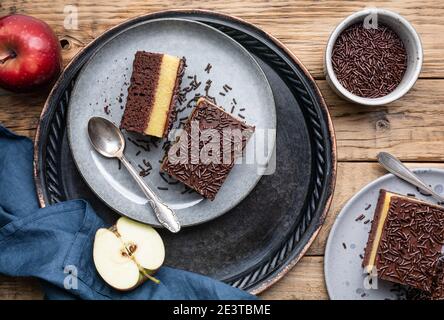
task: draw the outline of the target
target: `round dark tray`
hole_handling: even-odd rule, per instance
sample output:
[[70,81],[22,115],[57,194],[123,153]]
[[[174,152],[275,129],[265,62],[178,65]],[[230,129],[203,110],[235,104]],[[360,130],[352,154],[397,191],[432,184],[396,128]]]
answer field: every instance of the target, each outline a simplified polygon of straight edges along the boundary
[[172,266],[208,275],[226,282],[234,286],[257,294],[272,285],[294,266],[311,244],[323,223],[332,198],[336,172],[336,151],[333,127],[326,105],[313,79],[296,57],[278,41],[258,28],[239,19],[209,11],[164,11],[131,19],[107,31],[84,48],[69,64],[54,87],[47,100],[41,116],[35,139],[35,179],[40,205],[44,206],[70,199],[82,198],[88,200],[102,218],[111,224],[118,216],[98,199],[82,179],[73,161],[66,136],[66,111],[72,87],[78,72],[91,55],[109,38],[128,27],[141,21],[159,18],[172,17],[196,20],[213,26],[239,42],[256,58],[266,74],[275,96],[277,117],[276,171],[273,175],[264,176],[249,196],[236,207],[222,217],[202,225],[186,228],[176,235],[160,230],[167,249],[166,264]]

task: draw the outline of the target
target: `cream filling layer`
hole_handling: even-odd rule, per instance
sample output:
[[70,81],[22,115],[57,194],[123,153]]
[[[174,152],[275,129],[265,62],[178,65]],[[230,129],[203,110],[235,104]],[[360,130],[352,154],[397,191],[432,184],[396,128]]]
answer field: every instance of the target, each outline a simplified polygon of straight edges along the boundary
[[144,131],[145,134],[162,138],[163,136],[168,119],[169,111],[176,82],[177,74],[180,63],[180,59],[176,57],[168,55],[163,55],[160,69],[158,82],[151,113],[150,113],[147,127]]
[[367,266],[365,266],[366,272],[370,273],[375,266],[376,262],[376,257],[383,230],[384,226],[388,213],[391,199],[394,194],[386,191],[383,204],[381,210],[381,214],[379,215],[379,219],[374,239],[373,240],[370,254]]

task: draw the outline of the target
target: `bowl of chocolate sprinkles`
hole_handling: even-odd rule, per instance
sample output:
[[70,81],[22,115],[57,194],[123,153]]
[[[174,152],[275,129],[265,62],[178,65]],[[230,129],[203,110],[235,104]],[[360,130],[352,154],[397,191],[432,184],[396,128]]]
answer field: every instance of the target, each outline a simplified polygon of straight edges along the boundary
[[327,81],[333,90],[340,96],[347,100],[358,104],[371,106],[384,105],[399,99],[411,89],[420,74],[423,60],[423,53],[421,41],[416,31],[409,22],[398,14],[384,9],[371,8],[357,12],[344,19],[334,30],[328,39],[324,62],[324,70]]

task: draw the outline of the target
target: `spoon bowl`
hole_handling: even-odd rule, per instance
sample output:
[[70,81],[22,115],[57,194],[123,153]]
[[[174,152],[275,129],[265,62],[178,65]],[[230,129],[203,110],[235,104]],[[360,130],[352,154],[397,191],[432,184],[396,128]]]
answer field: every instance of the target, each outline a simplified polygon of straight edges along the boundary
[[123,135],[119,129],[115,124],[108,120],[104,118],[100,117],[92,117],[88,122],[88,135],[91,143],[96,150],[98,152],[102,155],[109,158],[120,158],[123,154],[125,146],[125,140]]

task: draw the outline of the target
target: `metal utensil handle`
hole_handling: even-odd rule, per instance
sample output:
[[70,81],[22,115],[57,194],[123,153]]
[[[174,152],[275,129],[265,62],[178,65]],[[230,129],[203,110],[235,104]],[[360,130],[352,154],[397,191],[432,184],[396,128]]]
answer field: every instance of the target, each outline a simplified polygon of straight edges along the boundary
[[435,192],[428,186],[422,181],[412,172],[399,160],[394,156],[389,153],[385,152],[380,152],[377,157],[380,164],[390,172],[395,175],[417,187],[423,191],[428,193],[441,202],[444,202],[444,198]]
[[149,203],[154,211],[156,216],[160,223],[170,231],[177,234],[181,227],[175,214],[173,210],[160,200],[157,196],[151,189],[143,180],[138,173],[134,168],[129,162],[123,154],[120,159],[137,183],[147,197]]

